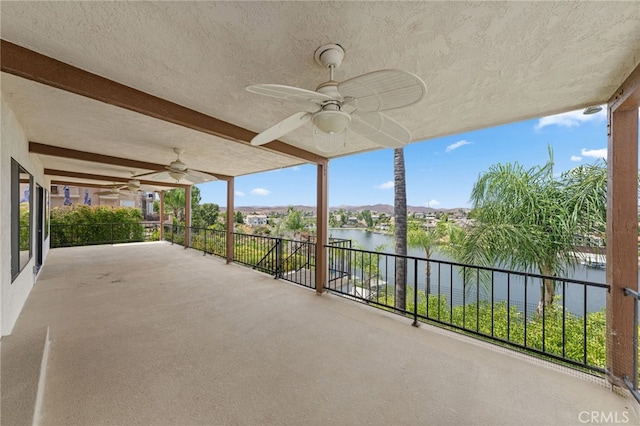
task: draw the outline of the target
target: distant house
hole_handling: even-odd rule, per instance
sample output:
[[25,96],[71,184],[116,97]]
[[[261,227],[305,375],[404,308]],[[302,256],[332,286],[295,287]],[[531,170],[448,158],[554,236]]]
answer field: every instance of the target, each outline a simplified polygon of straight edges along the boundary
[[252,227],[261,226],[266,226],[267,224],[267,215],[262,214],[259,214],[255,215],[246,215],[245,218],[245,223]]

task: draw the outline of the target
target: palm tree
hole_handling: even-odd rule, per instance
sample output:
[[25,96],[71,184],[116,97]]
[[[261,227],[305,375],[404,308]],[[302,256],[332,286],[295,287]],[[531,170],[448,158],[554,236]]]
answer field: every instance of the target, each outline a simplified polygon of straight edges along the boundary
[[[549,161],[544,165],[526,169],[518,163],[493,165],[488,171],[479,177],[472,190],[471,199],[473,206],[472,217],[476,222],[469,230],[458,252],[462,263],[490,266],[498,265],[548,276],[556,276],[577,263],[576,250],[577,238],[601,230],[606,222],[606,167],[601,164],[579,167],[564,173],[558,178],[553,178],[553,153],[549,149]],[[542,284],[538,311],[553,303],[556,282],[552,279],[545,279]]]
[[[165,192],[165,213],[167,209],[168,211],[173,214],[178,224],[185,222],[185,190],[181,188],[176,188]],[[199,205],[201,198],[200,191],[197,186],[191,186],[191,208],[192,212],[196,211]]]
[[448,228],[449,223],[445,220],[437,222],[437,226],[425,228],[415,221],[409,224],[407,235],[408,245],[411,247],[424,249],[425,253],[425,257],[427,260],[425,268],[425,280],[426,278],[425,296],[429,295],[431,287],[431,266],[429,260],[434,253],[437,245],[441,243],[444,238],[448,235]]
[[[394,151],[394,206],[395,226],[394,230],[395,244],[395,253],[398,255],[407,255],[407,218],[406,195],[406,178],[403,148],[396,148]],[[397,258],[395,268],[395,308],[399,310],[406,310],[406,259]]]

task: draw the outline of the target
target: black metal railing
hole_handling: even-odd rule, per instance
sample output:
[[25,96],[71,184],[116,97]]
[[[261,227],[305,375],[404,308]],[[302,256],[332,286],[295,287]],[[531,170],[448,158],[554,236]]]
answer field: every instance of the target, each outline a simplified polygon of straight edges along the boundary
[[110,244],[149,241],[159,241],[159,225],[157,224],[126,222],[124,223],[103,223],[81,224],[51,224],[50,233],[50,248],[90,245]]
[[634,300],[633,323],[633,366],[632,370],[633,376],[632,378],[626,377],[623,378],[625,383],[636,400],[640,403],[640,392],[638,386],[638,381],[640,374],[638,362],[638,343],[639,311],[640,295],[638,292],[628,288],[624,288],[624,296],[632,296]]
[[[339,264],[350,265],[351,275],[329,281],[327,288],[346,297],[413,318],[415,324],[425,322],[473,335],[477,337],[595,372],[604,373],[606,332],[604,308],[607,285],[571,279],[468,265],[452,262],[338,247],[327,246],[330,265]],[[549,304],[539,302],[545,281],[556,292],[553,302]],[[406,267],[406,285],[402,287],[395,286],[395,270],[400,267]],[[399,293],[404,287],[406,303],[396,303]]]
[[[271,275],[309,288],[315,288],[315,259],[316,245],[313,237],[306,240],[296,240],[284,238],[237,233],[233,233],[234,241],[233,261]],[[226,257],[226,231],[215,230],[190,226],[190,248],[221,257]],[[164,239],[174,244],[185,245],[185,226],[166,224],[164,230]],[[331,277],[334,279],[350,275],[349,265],[336,261],[330,268]],[[330,238],[329,242],[330,246],[351,248],[351,240]]]
[[189,247],[203,252],[203,254],[209,254],[224,258],[226,257],[226,231],[222,230],[217,230],[205,228],[190,227],[190,243]]

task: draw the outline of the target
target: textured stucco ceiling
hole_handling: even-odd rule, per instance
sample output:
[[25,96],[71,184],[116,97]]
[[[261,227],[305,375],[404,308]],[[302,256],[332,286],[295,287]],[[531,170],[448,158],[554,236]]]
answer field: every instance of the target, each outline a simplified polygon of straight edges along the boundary
[[[415,73],[425,81],[429,90],[423,103],[388,113],[411,130],[414,143],[449,134],[567,111],[606,102],[640,61],[640,9],[637,2],[8,2],[0,2],[2,38],[85,70],[245,128],[257,133],[307,105],[259,96],[243,90],[248,84],[275,83],[311,89],[328,79],[328,73],[315,63],[312,56],[318,46],[331,42],[342,44],[347,54],[335,76],[338,81],[379,69],[396,68]],[[2,94],[24,125],[29,139],[43,143],[166,164],[174,158],[170,148],[179,145],[187,149],[184,159],[193,168],[234,176],[298,164],[300,160],[235,143],[20,79],[2,73]],[[304,127],[280,139],[326,157],[313,146],[309,127]],[[346,147],[329,156],[335,157],[379,148],[361,137],[350,133]]]

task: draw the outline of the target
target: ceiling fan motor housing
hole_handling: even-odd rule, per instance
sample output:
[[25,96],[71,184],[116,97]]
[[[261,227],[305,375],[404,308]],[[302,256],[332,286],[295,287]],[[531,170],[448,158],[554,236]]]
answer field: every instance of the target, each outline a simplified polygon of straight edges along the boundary
[[344,58],[345,53],[343,48],[337,44],[328,44],[320,47],[316,50],[314,56],[316,63],[326,68],[332,67],[333,68],[338,68],[341,64]]
[[169,168],[178,171],[185,171],[187,168],[186,164],[181,161],[179,159],[170,163]]

